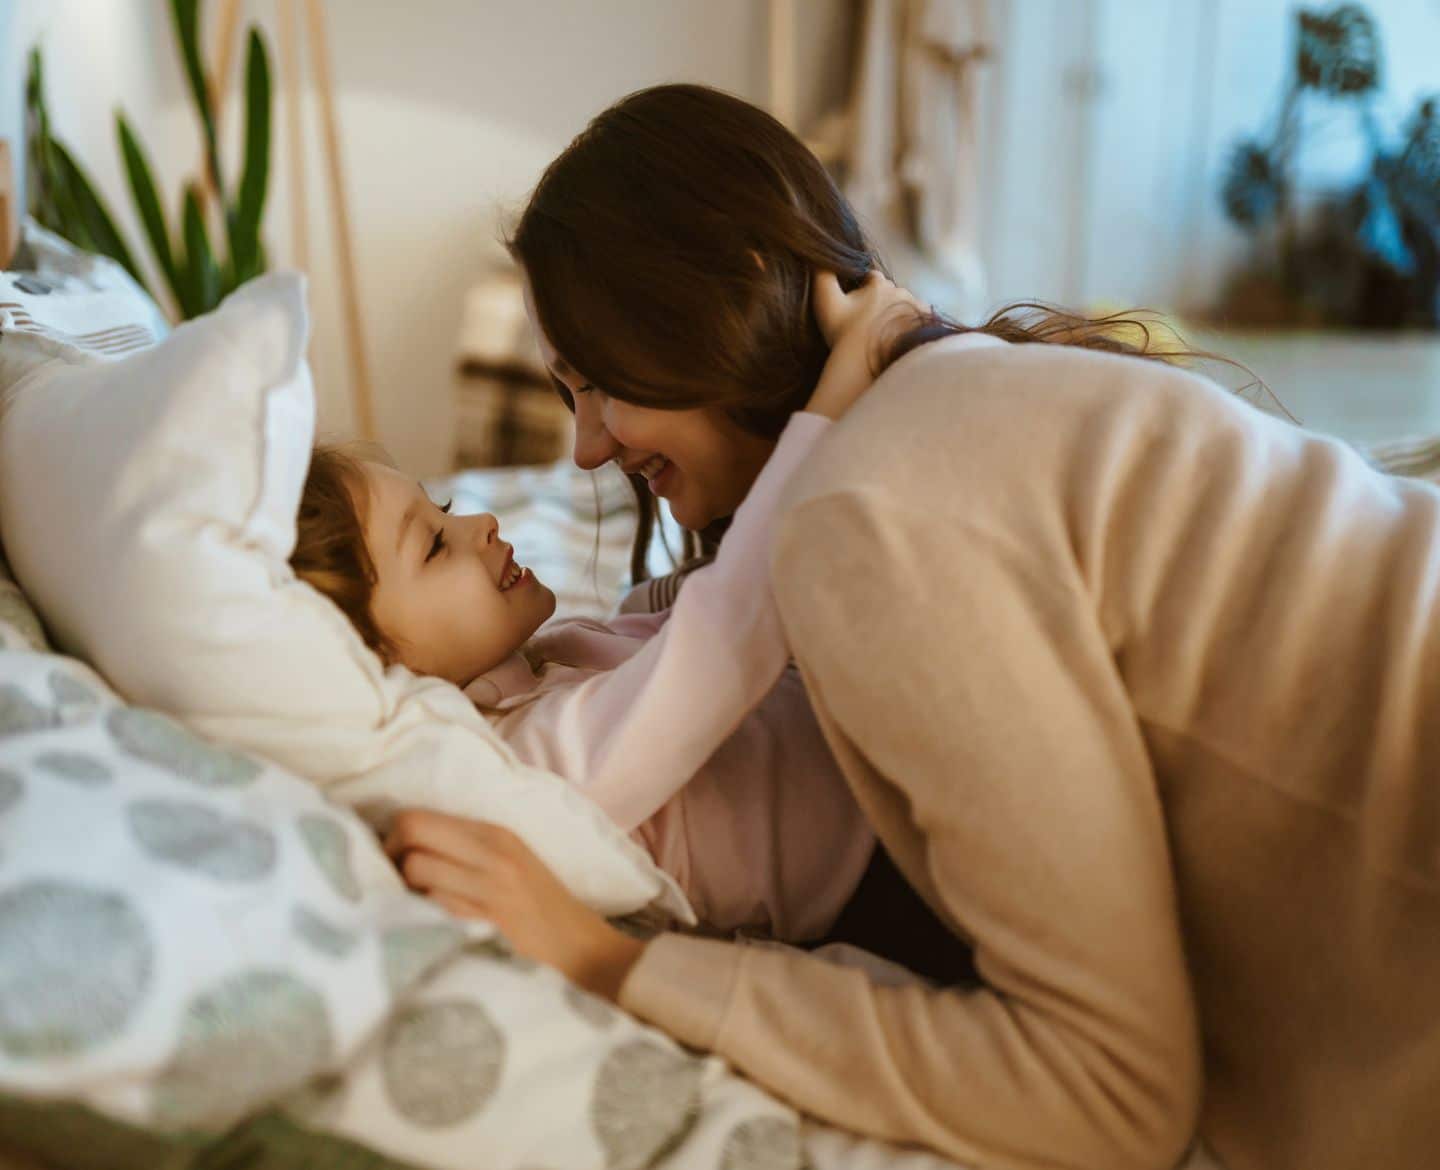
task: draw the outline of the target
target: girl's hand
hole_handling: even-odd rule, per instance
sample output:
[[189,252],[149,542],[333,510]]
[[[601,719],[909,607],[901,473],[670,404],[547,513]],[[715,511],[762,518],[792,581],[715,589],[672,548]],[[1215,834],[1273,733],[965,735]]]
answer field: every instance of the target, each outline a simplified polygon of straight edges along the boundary
[[427,895],[456,916],[490,920],[520,955],[554,967],[582,988],[614,1001],[627,974],[639,958],[645,944],[615,929],[601,916],[576,899],[517,835],[497,825],[414,808],[397,814],[383,844],[409,887]]
[[877,270],[873,270],[862,285],[848,294],[842,291],[835,273],[817,270],[812,279],[812,302],[817,323],[832,352],[805,410],[838,420],[874,381],[872,358],[889,338],[923,320],[930,310],[905,290],[895,285]]

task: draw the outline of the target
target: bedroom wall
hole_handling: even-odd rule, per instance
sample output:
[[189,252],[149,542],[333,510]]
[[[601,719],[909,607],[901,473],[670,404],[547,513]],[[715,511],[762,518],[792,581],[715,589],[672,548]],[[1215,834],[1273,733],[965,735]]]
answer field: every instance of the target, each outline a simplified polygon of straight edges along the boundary
[[[762,102],[767,99],[767,0],[415,0],[326,0],[364,311],[382,437],[402,463],[426,474],[443,468],[449,445],[453,345],[464,287],[498,255],[498,215],[518,204],[544,165],[597,109],[632,88],[664,79],[700,79]],[[984,237],[992,303],[1034,296],[1076,303],[1138,303],[1187,308],[1210,302],[1243,238],[1221,216],[1216,193],[1224,158],[1236,136],[1257,130],[1273,110],[1287,66],[1290,0],[991,0],[999,53],[985,72]],[[141,129],[172,200],[199,162],[195,127],[171,42],[166,0],[0,0],[0,132],[19,143],[25,52],[38,39],[46,48],[51,114],[105,190],[137,249],[144,253],[113,142],[113,108],[122,103]],[[324,426],[342,434],[352,423],[315,111],[307,111],[316,372]],[[1392,112],[1408,109],[1418,92],[1440,90],[1432,46],[1440,42],[1440,0],[1370,0],[1383,32]],[[799,0],[802,129],[843,96],[848,74],[852,0]],[[291,255],[287,156],[283,137],[276,144],[267,234],[271,253],[282,262]],[[274,30],[276,0],[243,0],[246,16]]]
[[153,60],[153,47],[168,35],[167,7],[148,0],[3,0],[0,4],[0,133],[9,141],[22,177],[25,163],[19,149],[23,140],[24,88],[30,49],[37,44],[43,49],[50,111],[59,131],[100,186],[135,245],[140,237],[123,193],[121,165],[114,143],[114,111],[122,105],[159,156],[178,156],[180,127],[168,111],[180,94],[178,73],[164,60]]
[[[994,303],[1034,296],[1074,304],[1150,305],[1191,310],[1212,304],[1246,239],[1222,214],[1218,193],[1224,167],[1235,140],[1262,132],[1275,116],[1292,58],[1295,9],[1330,9],[1330,0],[996,0],[999,52],[990,71],[991,101],[987,131],[986,257]],[[1422,94],[1440,92],[1440,0],[1365,0],[1380,29],[1384,96],[1377,109],[1384,125],[1396,131]],[[1301,181],[1319,184],[1343,175],[1356,157],[1345,109],[1313,102]]]
[[[764,102],[767,95],[767,6],[764,0],[611,0],[596,4],[556,0],[326,0],[362,304],[382,438],[402,465],[424,474],[443,471],[449,448],[452,354],[464,289],[498,255],[498,216],[519,204],[543,167],[597,110],[630,90],[664,80],[697,80]],[[173,50],[166,0],[0,0],[0,131],[19,143],[25,52],[36,38],[46,45],[51,110],[58,129],[91,167],[138,250],[143,251],[113,142],[112,106],[122,101],[151,147],[157,169],[178,202],[179,178],[199,164],[194,124]],[[352,424],[317,119],[315,108],[307,110],[314,361],[324,427],[343,434]],[[846,0],[799,0],[803,119],[809,121],[844,86]],[[275,142],[267,235],[271,255],[282,262],[290,255],[288,157],[283,137]],[[246,16],[274,29],[275,0],[243,0]]]

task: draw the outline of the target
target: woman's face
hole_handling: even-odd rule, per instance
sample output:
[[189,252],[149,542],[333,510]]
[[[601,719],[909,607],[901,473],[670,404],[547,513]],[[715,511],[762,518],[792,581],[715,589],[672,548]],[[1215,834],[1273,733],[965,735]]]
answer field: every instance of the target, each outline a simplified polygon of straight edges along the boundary
[[677,522],[694,531],[736,511],[776,444],[743,430],[722,412],[711,408],[664,410],[631,404],[608,396],[558,354],[539,325],[527,282],[525,290],[526,307],[545,366],[573,395],[575,416],[574,462],[583,469],[594,469],[614,460],[627,473],[644,475],[653,494],[666,500]]

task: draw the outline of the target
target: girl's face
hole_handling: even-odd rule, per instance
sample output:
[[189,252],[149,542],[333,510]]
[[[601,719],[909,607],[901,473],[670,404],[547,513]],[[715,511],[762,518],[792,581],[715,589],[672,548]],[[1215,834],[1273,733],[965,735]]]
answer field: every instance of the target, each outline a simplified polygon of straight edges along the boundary
[[527,281],[525,289],[526,308],[545,366],[573,395],[575,418],[574,463],[590,471],[613,459],[627,473],[644,475],[653,494],[666,500],[677,522],[695,531],[735,512],[773,451],[776,442],[747,433],[719,410],[708,408],[665,410],[632,404],[611,397],[591,383],[556,351],[539,325]]
[[515,563],[511,546],[500,539],[498,521],[490,514],[454,516],[433,503],[418,483],[379,463],[363,464],[366,497],[361,508],[365,541],[377,575],[371,608],[376,623],[397,648],[400,662],[418,674],[441,677],[462,686],[498,665],[520,648],[555,611],[555,594]]

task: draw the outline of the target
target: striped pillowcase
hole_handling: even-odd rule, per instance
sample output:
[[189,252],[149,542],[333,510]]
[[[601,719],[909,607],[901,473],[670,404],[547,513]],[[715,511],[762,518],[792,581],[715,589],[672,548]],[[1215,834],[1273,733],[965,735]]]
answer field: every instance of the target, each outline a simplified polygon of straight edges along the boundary
[[0,332],[22,332],[31,334],[71,351],[81,351],[102,357],[117,357],[154,344],[156,337],[145,326],[133,324],[82,334],[70,334],[36,320],[27,312],[24,302],[0,300]]
[[108,258],[81,251],[58,236],[26,220],[11,270],[0,272],[0,394],[36,366],[55,358],[81,364],[119,359],[156,344],[168,331],[167,322],[156,304],[125,270]]

